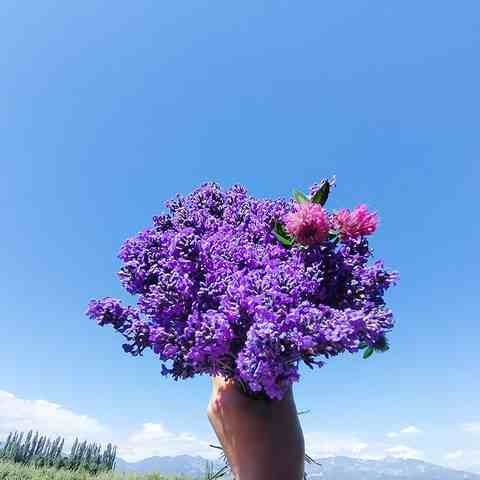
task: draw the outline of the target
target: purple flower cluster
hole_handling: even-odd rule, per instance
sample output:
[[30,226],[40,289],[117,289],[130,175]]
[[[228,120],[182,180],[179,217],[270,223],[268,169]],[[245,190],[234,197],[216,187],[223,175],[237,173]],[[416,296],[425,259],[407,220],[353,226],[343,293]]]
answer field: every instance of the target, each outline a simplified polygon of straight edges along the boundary
[[322,360],[346,351],[351,352],[383,342],[385,333],[393,327],[392,312],[384,305],[384,292],[396,280],[396,273],[385,270],[381,262],[369,264],[371,254],[366,237],[332,236],[315,245],[282,245],[272,232],[273,226],[295,212],[296,202],[284,200],[262,200],[251,197],[241,185],[225,190],[209,182],[185,197],[178,196],[167,203],[168,213],[153,218],[153,226],[125,241],[118,255],[123,263],[119,275],[124,288],[138,299],[136,307],[125,306],[118,300],[107,298],[90,301],[87,314],[101,325],[110,325],[127,339],[123,350],[137,356],[146,348],[152,349],[162,362],[162,374],[184,379],[199,374],[221,375],[237,380],[250,393],[278,399],[299,376],[299,363],[303,361],[310,366],[323,364]]

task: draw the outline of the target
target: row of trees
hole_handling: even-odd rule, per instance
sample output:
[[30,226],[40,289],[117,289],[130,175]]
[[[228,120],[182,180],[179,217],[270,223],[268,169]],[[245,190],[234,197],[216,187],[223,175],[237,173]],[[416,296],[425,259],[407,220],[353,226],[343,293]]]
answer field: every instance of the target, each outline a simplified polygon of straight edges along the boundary
[[65,441],[62,437],[58,437],[53,440],[44,435],[40,435],[36,432],[30,431],[26,434],[17,432],[10,433],[4,445],[0,450],[0,460],[3,460],[38,466],[46,466],[76,470],[82,469],[94,474],[115,469],[116,447],[109,443],[104,450],[100,444],[83,442],[75,440],[69,453],[63,453]]

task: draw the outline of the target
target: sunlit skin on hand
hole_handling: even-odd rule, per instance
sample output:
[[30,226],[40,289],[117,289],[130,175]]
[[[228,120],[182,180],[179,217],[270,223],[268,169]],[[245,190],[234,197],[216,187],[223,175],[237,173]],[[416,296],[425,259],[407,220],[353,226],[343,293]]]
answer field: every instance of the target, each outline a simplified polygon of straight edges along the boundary
[[236,480],[303,480],[304,464],[304,441],[291,388],[282,400],[267,401],[248,398],[234,381],[227,381],[220,377],[214,377],[212,393],[208,408],[208,416],[218,438],[233,470]]

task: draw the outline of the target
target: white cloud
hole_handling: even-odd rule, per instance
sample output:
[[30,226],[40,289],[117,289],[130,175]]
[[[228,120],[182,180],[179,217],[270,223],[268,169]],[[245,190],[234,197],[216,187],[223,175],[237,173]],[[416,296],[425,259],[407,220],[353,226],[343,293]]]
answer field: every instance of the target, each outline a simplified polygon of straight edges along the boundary
[[[210,442],[187,432],[174,432],[163,423],[158,421],[142,424],[128,434],[120,434],[119,430],[108,427],[92,416],[77,413],[59,404],[46,400],[33,400],[20,398],[11,393],[0,390],[0,441],[12,430],[22,431],[37,430],[50,436],[62,435],[66,440],[68,445],[76,435],[82,439],[103,442],[111,441],[119,446],[119,455],[129,461],[133,461],[156,455],[161,456],[187,454],[213,458],[217,456],[217,452],[209,446]],[[366,442],[354,435],[333,435],[322,432],[306,432],[305,437],[307,453],[316,458],[340,455],[366,459],[381,459],[387,456],[410,458],[423,458],[423,452],[403,444],[389,446],[383,442]],[[480,472],[480,450],[457,449],[445,453],[443,460],[448,467]],[[413,425],[409,425],[397,431],[387,433],[388,438],[392,439],[422,432],[419,428]],[[470,433],[480,433],[480,421],[462,424],[463,430]]]
[[448,461],[454,461],[459,459],[463,457],[461,456],[464,456],[464,452],[461,450],[454,450],[456,451],[449,452],[448,451],[444,458]]
[[390,447],[385,449],[385,453],[390,456],[398,458],[411,458],[418,459],[423,457],[423,452],[408,446],[402,445],[396,445],[398,446]]
[[204,441],[197,438],[190,433],[176,433],[169,430],[161,423],[145,423],[138,430],[131,433],[124,442],[119,444],[119,455],[124,459],[128,461],[135,461],[152,456],[164,456],[188,454],[191,455],[199,455],[212,458],[218,456],[218,452],[209,446],[209,442]]
[[410,426],[400,429],[400,433],[404,434],[408,434],[421,433],[421,430],[415,426],[411,425]]
[[307,453],[314,458],[330,457],[340,455],[363,459],[380,460],[389,457],[419,459],[424,458],[424,453],[418,449],[402,444],[392,446],[388,446],[381,442],[376,442],[369,444],[353,436],[348,436],[340,437],[318,432],[305,434],[306,448]]
[[463,424],[463,428],[464,430],[469,433],[480,433],[480,422],[471,422]]
[[444,457],[446,465],[451,468],[469,471],[476,472],[480,473],[480,450],[464,450],[458,449],[453,451],[447,452]]
[[389,432],[385,435],[389,438],[396,438],[404,434],[415,434],[422,433],[422,430],[421,430],[417,427],[413,425],[410,425],[403,428],[402,428],[397,432]]
[[214,457],[218,456],[218,452],[209,446],[209,443],[198,439],[190,433],[175,433],[169,430],[161,423],[146,423],[125,437],[121,436],[91,416],[78,414],[58,404],[44,400],[30,400],[19,398],[11,393],[0,390],[0,440],[4,438],[12,431],[22,431],[35,430],[52,437],[59,435],[65,438],[67,450],[75,437],[91,441],[117,443],[121,457],[131,461],[157,455],[161,456],[187,454]]
[[336,436],[320,432],[312,432],[308,433],[305,433],[305,439],[306,449],[309,455],[315,458],[336,456],[337,455],[343,455],[355,457],[363,457],[363,455],[367,455],[368,444],[353,437],[344,437]]
[[8,392],[0,390],[0,437],[5,437],[11,431],[20,431],[37,430],[50,436],[60,435],[66,438],[67,443],[76,436],[90,440],[101,441],[108,440],[109,432],[107,428],[94,418],[89,416],[75,413],[61,405],[44,400],[31,400],[19,398]]

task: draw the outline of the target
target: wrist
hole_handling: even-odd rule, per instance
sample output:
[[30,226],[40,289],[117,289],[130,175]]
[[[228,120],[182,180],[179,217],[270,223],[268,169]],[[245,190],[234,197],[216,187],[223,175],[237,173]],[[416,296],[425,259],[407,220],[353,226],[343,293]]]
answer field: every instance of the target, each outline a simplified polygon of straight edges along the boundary
[[237,458],[231,465],[235,480],[303,480],[304,476],[304,469],[305,453],[303,447],[303,441],[299,441],[295,448],[280,447],[276,454],[268,452],[251,452],[243,458]]

